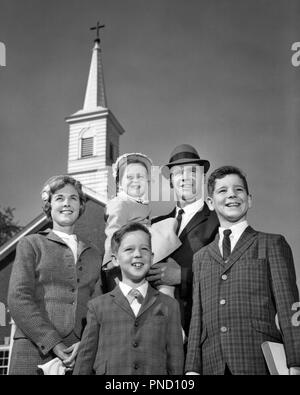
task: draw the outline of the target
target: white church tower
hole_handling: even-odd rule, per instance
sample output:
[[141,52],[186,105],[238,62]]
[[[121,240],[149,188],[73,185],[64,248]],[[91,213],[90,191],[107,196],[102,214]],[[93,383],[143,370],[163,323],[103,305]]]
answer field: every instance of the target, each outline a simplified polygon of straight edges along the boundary
[[88,80],[83,108],[66,119],[69,127],[68,173],[78,180],[85,186],[101,195],[105,201],[112,196],[115,190],[114,180],[112,176],[111,167],[119,155],[119,138],[124,132],[123,128],[107,106],[99,34],[99,29],[105,26],[98,23],[96,27],[90,29],[97,30],[97,38],[94,45]]

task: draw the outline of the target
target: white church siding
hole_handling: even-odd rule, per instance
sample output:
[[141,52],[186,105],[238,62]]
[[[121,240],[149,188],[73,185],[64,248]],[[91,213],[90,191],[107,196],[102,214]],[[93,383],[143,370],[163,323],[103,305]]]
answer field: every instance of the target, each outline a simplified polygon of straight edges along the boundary
[[101,195],[105,201],[112,196],[114,192],[114,188],[112,186],[109,190],[107,184],[107,179],[111,178],[111,169],[110,168],[106,169],[103,169],[96,171],[73,174],[74,178],[80,181],[83,185]]

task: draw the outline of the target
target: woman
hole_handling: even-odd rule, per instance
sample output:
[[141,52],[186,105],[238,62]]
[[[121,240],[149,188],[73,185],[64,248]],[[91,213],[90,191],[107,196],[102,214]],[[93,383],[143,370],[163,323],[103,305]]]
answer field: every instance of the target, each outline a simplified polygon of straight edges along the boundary
[[96,296],[102,294],[102,288],[100,275],[101,257],[96,248],[81,241],[73,234],[76,221],[83,214],[85,207],[85,199],[80,182],[69,176],[53,176],[45,185],[42,192],[43,209],[47,216],[53,222],[53,229],[27,236],[20,240],[18,245],[9,285],[8,300],[9,309],[17,327],[14,339],[9,374],[16,375],[33,375],[38,373],[37,365],[46,363],[57,356],[67,368],[71,369],[74,365],[85,320],[87,309],[87,303],[92,296]]

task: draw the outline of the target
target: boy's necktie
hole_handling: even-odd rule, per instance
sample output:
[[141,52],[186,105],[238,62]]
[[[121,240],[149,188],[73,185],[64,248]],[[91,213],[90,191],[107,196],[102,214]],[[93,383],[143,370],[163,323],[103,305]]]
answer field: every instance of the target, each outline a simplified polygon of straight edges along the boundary
[[141,305],[144,299],[144,298],[140,291],[136,289],[132,288],[129,292],[126,297],[127,298],[130,305],[131,305],[135,298]]
[[233,232],[229,229],[225,229],[227,230],[224,230],[223,235],[224,235],[222,245],[223,255],[223,259],[226,261],[230,255],[231,253],[231,247],[230,234]]
[[179,231],[182,221],[182,215],[184,214],[184,210],[182,209],[181,208],[178,212],[177,216],[176,217],[177,222],[176,235],[178,235]]

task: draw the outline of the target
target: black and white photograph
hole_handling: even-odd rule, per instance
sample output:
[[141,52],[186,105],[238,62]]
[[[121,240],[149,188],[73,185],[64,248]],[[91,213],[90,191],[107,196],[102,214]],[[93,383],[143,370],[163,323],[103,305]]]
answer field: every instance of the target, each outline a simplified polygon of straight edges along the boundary
[[[172,380],[159,383],[162,389],[194,389],[198,375],[300,375],[300,178],[300,0],[0,0],[0,375],[62,375],[185,376],[179,384]],[[105,389],[124,389],[121,381],[106,382]],[[160,389],[150,382],[142,381],[148,389]],[[132,388],[141,390],[142,382],[135,381]]]

